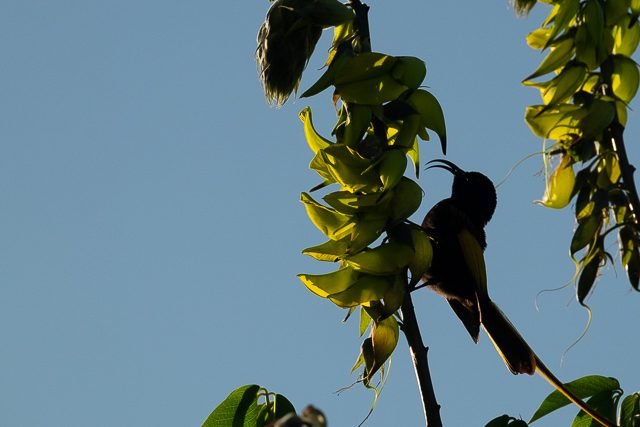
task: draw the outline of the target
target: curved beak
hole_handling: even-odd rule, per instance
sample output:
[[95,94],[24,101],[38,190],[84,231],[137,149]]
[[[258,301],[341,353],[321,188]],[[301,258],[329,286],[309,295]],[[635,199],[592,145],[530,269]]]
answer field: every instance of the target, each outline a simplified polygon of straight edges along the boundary
[[448,171],[454,175],[459,175],[465,172],[453,163],[447,160],[443,159],[435,159],[428,162],[427,163],[428,166],[424,169],[427,170],[433,168],[440,168],[444,169]]

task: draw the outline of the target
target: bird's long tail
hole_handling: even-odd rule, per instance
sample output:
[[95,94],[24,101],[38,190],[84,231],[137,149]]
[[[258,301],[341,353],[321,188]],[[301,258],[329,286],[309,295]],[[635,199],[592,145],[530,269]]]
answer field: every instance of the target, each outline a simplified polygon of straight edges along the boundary
[[511,372],[515,374],[525,373],[531,375],[536,372],[546,380],[568,399],[602,425],[606,427],[615,427],[616,425],[599,414],[569,390],[543,363],[533,351],[497,305],[487,298],[480,304],[481,322],[492,341],[498,352]]
[[514,374],[520,374],[525,373],[531,375],[536,371],[536,356],[530,347],[507,318],[497,306],[497,305],[487,298],[485,301],[480,301],[480,309],[481,323],[510,371]]

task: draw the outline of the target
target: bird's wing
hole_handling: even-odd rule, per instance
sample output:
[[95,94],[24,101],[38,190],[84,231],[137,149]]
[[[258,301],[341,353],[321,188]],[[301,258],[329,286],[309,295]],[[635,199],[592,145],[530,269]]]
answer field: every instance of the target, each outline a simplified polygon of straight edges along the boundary
[[486,268],[482,248],[479,242],[467,228],[462,228],[458,233],[457,237],[467,266],[473,278],[477,293],[479,298],[488,297]]

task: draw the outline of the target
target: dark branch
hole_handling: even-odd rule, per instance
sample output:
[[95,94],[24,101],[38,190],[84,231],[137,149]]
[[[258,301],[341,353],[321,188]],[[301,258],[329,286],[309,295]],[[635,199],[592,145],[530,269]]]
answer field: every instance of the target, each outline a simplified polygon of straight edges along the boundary
[[[640,201],[634,179],[635,167],[629,161],[623,137],[624,127],[621,123],[616,110],[613,122],[606,133],[605,131],[605,138],[609,134],[613,150],[617,153],[623,182],[623,186],[626,191],[629,202],[629,207],[632,213],[637,232],[640,223],[638,216],[640,213]],[[612,88],[613,60],[610,56],[601,66],[601,70],[603,78],[605,95],[616,98]]]
[[369,6],[363,3],[359,0],[350,0],[349,4],[356,14],[355,24],[357,43],[355,50],[357,52],[371,52],[371,44],[369,27],[368,16]]
[[411,297],[411,293],[407,292],[401,309],[403,326],[402,330],[407,340],[409,347],[420,392],[426,423],[430,427],[442,427],[442,422],[440,416],[440,406],[437,402],[428,364],[428,349],[423,343],[420,331]]

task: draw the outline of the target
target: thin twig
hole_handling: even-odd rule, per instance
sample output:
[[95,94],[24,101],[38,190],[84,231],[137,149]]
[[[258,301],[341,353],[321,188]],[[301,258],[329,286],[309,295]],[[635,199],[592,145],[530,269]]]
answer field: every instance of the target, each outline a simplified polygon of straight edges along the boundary
[[429,368],[427,355],[428,349],[423,343],[420,331],[411,297],[411,293],[407,292],[401,308],[402,318],[402,330],[407,340],[409,347],[422,401],[426,425],[430,427],[442,427],[442,422],[440,416],[440,406],[437,402],[433,386]]

